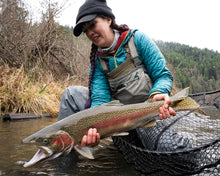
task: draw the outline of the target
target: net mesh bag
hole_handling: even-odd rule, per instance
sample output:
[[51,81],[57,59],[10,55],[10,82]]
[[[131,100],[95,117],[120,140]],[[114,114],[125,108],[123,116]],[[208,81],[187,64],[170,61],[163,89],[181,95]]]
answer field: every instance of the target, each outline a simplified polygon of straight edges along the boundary
[[184,111],[178,112],[176,116],[163,120],[158,120],[155,127],[141,128],[130,131],[128,136],[113,137],[113,141],[116,147],[122,152],[125,159],[128,163],[133,163],[136,169],[147,175],[159,176],[182,175],[209,176],[220,175],[220,89],[215,91],[189,95],[200,104],[200,109],[195,111]]

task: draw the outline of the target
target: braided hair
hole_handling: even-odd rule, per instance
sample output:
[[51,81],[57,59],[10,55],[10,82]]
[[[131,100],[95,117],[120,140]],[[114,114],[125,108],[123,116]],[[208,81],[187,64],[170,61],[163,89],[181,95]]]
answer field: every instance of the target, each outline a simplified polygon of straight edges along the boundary
[[86,103],[85,106],[85,108],[89,108],[91,105],[91,85],[95,69],[95,58],[97,50],[98,47],[96,45],[92,44],[90,55],[90,72],[88,85],[89,93],[89,98]]
[[[96,54],[98,47],[96,45],[92,44],[91,48],[90,57],[90,72],[88,84],[89,94],[89,98],[86,103],[85,106],[85,108],[89,108],[91,105],[91,91],[92,81],[95,70],[95,62]],[[116,24],[115,19],[112,18],[112,22],[110,27],[117,30],[121,33],[125,31],[129,30],[129,28],[126,24],[118,25]],[[103,15],[98,15],[100,17],[105,19],[110,17],[107,17]]]

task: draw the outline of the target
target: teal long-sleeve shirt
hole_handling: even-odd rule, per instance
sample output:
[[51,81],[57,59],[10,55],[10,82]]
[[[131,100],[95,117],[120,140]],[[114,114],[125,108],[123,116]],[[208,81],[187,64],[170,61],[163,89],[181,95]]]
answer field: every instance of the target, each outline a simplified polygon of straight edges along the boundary
[[[155,43],[148,37],[144,33],[137,30],[131,30],[127,35],[116,52],[114,56],[99,56],[108,60],[109,64],[110,71],[114,70],[114,69],[126,60],[126,55],[125,57],[126,52],[124,47],[132,35],[134,35],[134,42],[139,55],[140,59],[145,66],[148,74],[153,82],[153,87],[150,91],[148,95],[149,97],[156,93],[165,93],[170,94],[172,87],[173,78],[171,73],[166,66],[166,62],[164,57]],[[106,74],[100,64],[98,57],[96,57],[95,69],[92,81],[91,94],[91,107],[103,104],[103,103],[107,103],[111,101],[111,95],[110,88]]]

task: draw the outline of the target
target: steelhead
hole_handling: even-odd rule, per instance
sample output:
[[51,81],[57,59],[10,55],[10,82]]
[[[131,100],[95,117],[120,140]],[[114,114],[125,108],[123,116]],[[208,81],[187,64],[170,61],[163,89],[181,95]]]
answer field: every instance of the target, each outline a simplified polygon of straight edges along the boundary
[[[159,115],[159,109],[164,103],[164,101],[148,102],[134,104],[124,105],[117,101],[112,102],[108,103],[78,112],[52,124],[44,128],[29,136],[21,141],[25,144],[33,144],[38,147],[38,151],[30,161],[24,164],[24,167],[29,167],[34,165],[42,161],[59,157],[60,155],[67,154],[74,148],[78,153],[90,159],[94,159],[93,154],[92,156],[91,148],[87,147],[81,147],[80,145],[82,137],[86,134],[89,128],[96,128],[101,138],[118,135],[126,135],[128,131],[140,127],[145,127],[154,120],[155,122],[156,118],[155,117]],[[188,96],[189,88],[187,88],[170,97],[170,106],[176,111],[183,111],[197,109],[199,106],[195,101]]]

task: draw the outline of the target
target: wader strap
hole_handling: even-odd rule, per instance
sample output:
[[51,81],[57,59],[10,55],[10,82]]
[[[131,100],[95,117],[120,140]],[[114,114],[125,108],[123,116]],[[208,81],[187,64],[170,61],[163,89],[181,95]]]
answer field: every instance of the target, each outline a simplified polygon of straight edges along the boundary
[[128,46],[130,51],[131,57],[131,58],[134,62],[135,67],[136,67],[142,64],[139,58],[139,57],[134,41],[134,39],[133,34],[128,42]]
[[107,62],[106,60],[101,58],[98,56],[99,61],[105,73],[108,74],[110,69],[109,66],[108,60]]

